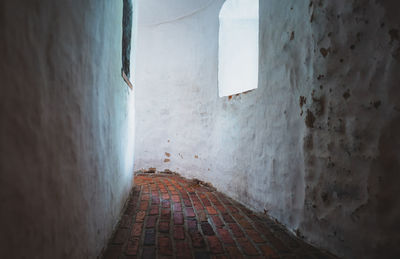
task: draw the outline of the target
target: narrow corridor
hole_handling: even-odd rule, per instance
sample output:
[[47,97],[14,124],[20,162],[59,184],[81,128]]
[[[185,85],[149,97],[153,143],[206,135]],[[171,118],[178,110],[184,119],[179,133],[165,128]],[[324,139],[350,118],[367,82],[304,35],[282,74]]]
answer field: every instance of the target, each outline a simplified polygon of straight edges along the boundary
[[105,259],[124,258],[335,258],[309,245],[288,233],[281,226],[265,216],[255,214],[241,205],[210,187],[195,180],[187,180],[177,175],[167,174],[137,174],[135,178],[135,186],[120,222],[104,256]]

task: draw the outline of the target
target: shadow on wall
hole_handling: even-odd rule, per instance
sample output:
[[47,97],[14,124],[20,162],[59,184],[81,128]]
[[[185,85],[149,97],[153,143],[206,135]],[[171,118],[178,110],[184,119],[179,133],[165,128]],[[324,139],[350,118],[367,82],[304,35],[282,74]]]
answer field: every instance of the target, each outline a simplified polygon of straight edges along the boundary
[[[368,202],[354,214],[376,215],[376,218],[372,217],[365,218],[372,226],[376,225],[376,234],[378,238],[382,232],[383,236],[395,237],[399,237],[400,221],[400,213],[398,199],[400,196],[400,190],[399,186],[400,180],[400,155],[399,151],[400,143],[400,116],[398,116],[393,121],[382,130],[382,134],[379,140],[378,148],[379,150],[379,156],[372,165],[371,169],[372,173],[369,178],[368,183],[369,198]],[[399,238],[386,238],[377,240],[376,247],[376,259],[383,255],[389,258],[395,258],[400,255]]]

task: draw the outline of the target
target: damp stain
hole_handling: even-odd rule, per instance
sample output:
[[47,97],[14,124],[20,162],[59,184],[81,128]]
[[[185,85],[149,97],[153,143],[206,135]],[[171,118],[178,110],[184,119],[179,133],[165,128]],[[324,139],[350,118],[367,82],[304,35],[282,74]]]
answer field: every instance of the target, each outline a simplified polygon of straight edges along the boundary
[[299,102],[300,106],[301,109],[305,103],[306,105],[307,98],[303,96],[300,96]]
[[316,118],[315,117],[313,113],[308,109],[306,110],[307,114],[305,119],[305,123],[308,128],[314,128],[314,123]]
[[343,95],[343,97],[346,101],[349,97],[350,99],[351,94],[350,96],[350,90],[347,90]]
[[326,49],[327,48],[322,48],[321,47],[320,52],[324,58],[331,52],[331,49],[330,48]]
[[379,100],[377,101],[372,102],[372,104],[376,110],[377,109],[380,107],[381,103],[381,101]]

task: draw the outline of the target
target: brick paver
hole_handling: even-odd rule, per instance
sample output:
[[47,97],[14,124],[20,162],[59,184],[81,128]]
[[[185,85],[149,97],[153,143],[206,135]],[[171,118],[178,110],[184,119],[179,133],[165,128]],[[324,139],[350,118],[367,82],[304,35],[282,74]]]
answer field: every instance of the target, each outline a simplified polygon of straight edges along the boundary
[[134,258],[311,258],[337,258],[313,247],[287,232],[283,227],[266,216],[254,213],[242,205],[213,189],[172,174],[140,174],[135,176],[135,185],[125,211],[103,257],[107,259]]

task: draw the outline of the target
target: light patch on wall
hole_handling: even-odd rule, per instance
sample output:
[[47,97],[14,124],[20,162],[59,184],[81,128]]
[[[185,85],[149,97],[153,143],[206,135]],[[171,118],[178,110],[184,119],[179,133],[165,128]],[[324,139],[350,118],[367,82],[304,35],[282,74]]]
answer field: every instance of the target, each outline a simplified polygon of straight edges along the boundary
[[258,46],[259,40],[258,36],[259,32],[259,4],[258,0],[227,0],[220,11],[219,18],[220,22],[219,35],[219,58],[218,71],[219,97],[234,95],[257,88],[258,84],[258,61],[259,53]]
[[124,151],[125,159],[124,158],[125,164],[125,181],[131,179],[131,174],[133,170],[134,161],[135,129],[135,98],[134,94],[130,93],[127,97],[126,119],[125,120],[126,125],[124,130],[124,135],[119,137],[130,136],[127,138],[125,137],[124,147]]

